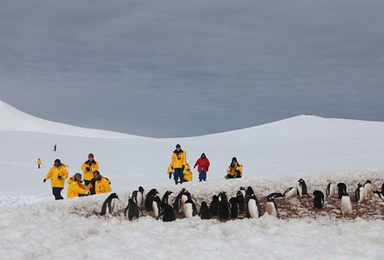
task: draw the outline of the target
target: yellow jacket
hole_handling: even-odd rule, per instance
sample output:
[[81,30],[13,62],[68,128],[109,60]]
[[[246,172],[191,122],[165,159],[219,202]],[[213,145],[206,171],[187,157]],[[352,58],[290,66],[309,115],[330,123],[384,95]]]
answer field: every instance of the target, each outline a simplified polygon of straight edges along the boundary
[[80,194],[83,195],[87,194],[88,191],[89,193],[89,189],[83,184],[77,181],[76,182],[72,176],[68,181],[68,184],[70,184],[68,187],[67,197],[70,198],[78,197]]
[[[92,162],[92,163],[89,161],[87,161],[82,164],[81,168],[83,172],[84,180],[89,181],[93,178],[93,173],[94,171],[98,171],[99,167],[98,163],[95,161]],[[86,171],[87,166],[89,169],[90,167],[90,171]]]
[[53,166],[47,174],[45,178],[46,179],[50,179],[51,177],[51,186],[53,187],[64,188],[64,182],[67,177],[68,179],[68,172],[66,168],[68,166],[63,164],[58,167],[54,166]]
[[240,176],[242,176],[243,168],[243,166],[238,164],[239,163],[235,163],[235,167],[228,167],[226,171],[226,172],[232,176],[234,176],[236,172],[236,170],[239,170],[240,174]]
[[37,161],[38,166],[39,165],[43,164],[42,163],[40,159],[38,160]]
[[174,151],[172,156],[171,165],[174,168],[182,168],[186,163],[187,159],[186,152],[184,151],[180,151],[177,155],[176,151]]
[[110,186],[111,182],[106,178],[101,176],[101,180],[97,181],[96,182],[95,192],[96,194],[103,193],[107,193],[112,191],[112,190]]
[[185,164],[184,171],[183,170],[184,180],[189,182],[192,181],[193,176],[191,171],[190,168],[189,164]]

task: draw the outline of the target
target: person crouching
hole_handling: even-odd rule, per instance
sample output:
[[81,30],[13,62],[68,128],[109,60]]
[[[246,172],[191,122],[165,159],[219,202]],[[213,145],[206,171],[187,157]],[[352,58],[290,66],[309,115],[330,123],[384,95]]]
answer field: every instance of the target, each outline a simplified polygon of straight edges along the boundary
[[76,173],[73,177],[69,178],[67,182],[69,184],[68,188],[67,197],[68,198],[80,197],[88,195],[89,191],[88,187],[83,184],[82,181],[82,176],[80,173]]

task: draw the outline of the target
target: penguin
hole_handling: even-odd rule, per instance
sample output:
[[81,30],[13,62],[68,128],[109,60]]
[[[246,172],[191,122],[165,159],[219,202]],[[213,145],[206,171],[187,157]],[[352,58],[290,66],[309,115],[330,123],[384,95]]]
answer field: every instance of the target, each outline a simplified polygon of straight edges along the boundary
[[277,218],[278,216],[278,211],[277,206],[274,200],[274,198],[269,198],[267,201],[265,209],[266,210],[266,214],[273,216]]
[[[246,210],[245,198],[242,192],[241,191],[240,189],[237,193],[237,199],[239,206],[239,212],[245,212]],[[244,193],[245,195],[245,192]]]
[[225,192],[221,192],[219,195],[220,199],[218,207],[218,215],[219,219],[224,220],[229,219],[230,217],[230,208],[228,200]]
[[164,222],[171,222],[176,220],[176,218],[175,213],[173,207],[167,204],[163,204],[163,208],[162,212],[158,215],[156,219],[158,220],[160,219]]
[[245,188],[241,186],[239,189],[239,193],[240,191],[241,193],[245,199],[246,195],[246,189]]
[[204,200],[201,205],[199,215],[202,220],[204,220],[211,219],[211,213],[206,202]]
[[345,192],[346,194],[347,192],[347,187],[345,183],[338,183],[337,185],[338,191],[338,196],[340,200]]
[[322,191],[316,190],[313,192],[314,198],[314,207],[318,209],[321,209],[324,205],[324,195]]
[[369,181],[368,179],[364,185],[365,195],[367,197],[372,197],[373,195],[373,191],[371,183],[370,179]]
[[364,201],[365,199],[365,190],[363,186],[359,183],[358,182],[358,186],[356,190],[355,191],[355,199],[356,203],[360,203]]
[[255,194],[253,188],[250,186],[249,186],[246,191],[246,193],[245,198],[249,197],[253,194]]
[[155,218],[157,218],[160,212],[161,208],[161,201],[159,196],[155,196],[153,199],[152,204],[152,208],[154,215]]
[[116,199],[121,200],[117,197],[119,196],[115,193],[111,193],[104,202],[102,206],[101,213],[100,211],[99,215],[106,215],[108,209],[108,213],[110,214],[112,213],[114,208],[115,202],[113,199]]
[[183,205],[183,212],[186,218],[191,218],[197,214],[197,210],[195,205],[190,196],[188,198]]
[[381,192],[384,196],[384,182],[381,188]]
[[340,205],[341,210],[342,214],[348,214],[352,213],[352,204],[349,196],[347,192],[344,191],[341,198]]
[[336,185],[333,183],[328,183],[326,190],[326,193],[327,197],[333,197],[336,193]]
[[180,203],[181,201],[180,206],[181,206],[179,212],[177,213],[182,213],[184,210],[184,205],[188,199],[191,199],[191,194],[187,191],[186,191],[182,194],[181,198]]
[[161,200],[163,204],[170,204],[170,195],[173,193],[170,191],[166,191],[162,198],[162,200]]
[[137,204],[135,203],[133,198],[129,198],[127,207],[126,208],[124,212],[125,217],[131,221],[139,218],[140,212],[141,211]]
[[281,197],[284,197],[284,195],[280,193],[272,193],[266,196],[267,200],[271,198],[273,199]]
[[217,195],[213,195],[212,200],[210,204],[210,211],[212,216],[217,216],[218,214],[219,199]]
[[297,195],[301,197],[305,195],[309,196],[308,195],[307,188],[305,181],[303,179],[299,179],[298,181],[297,190]]
[[297,196],[297,188],[295,187],[291,187],[287,189],[283,194],[284,197],[288,199]]
[[239,210],[237,197],[232,197],[229,201],[230,204],[231,216],[232,219],[236,219],[238,216],[238,212]]
[[158,194],[159,194],[157,190],[155,189],[150,190],[147,194],[147,195],[145,199],[145,209],[148,211],[152,211],[152,204],[154,197]]
[[375,198],[377,200],[383,200],[384,198],[383,194],[378,190],[374,190],[376,191],[373,191],[373,198]]
[[259,203],[257,199],[255,194],[253,194],[247,198],[246,216],[248,218],[259,218],[261,214],[261,208]]
[[184,193],[185,191],[186,193],[186,189],[184,188],[183,188],[176,197],[174,201],[173,207],[174,211],[179,212],[181,211],[181,198]]
[[132,198],[136,205],[140,208],[144,207],[143,206],[144,198],[144,190],[142,186],[139,186],[138,190],[133,191],[132,196]]

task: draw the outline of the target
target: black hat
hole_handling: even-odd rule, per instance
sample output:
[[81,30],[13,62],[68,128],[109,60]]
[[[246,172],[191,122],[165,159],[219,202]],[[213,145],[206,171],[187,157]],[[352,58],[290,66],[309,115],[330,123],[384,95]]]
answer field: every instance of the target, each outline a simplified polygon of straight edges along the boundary
[[181,148],[180,144],[178,144],[177,143],[176,148]]
[[54,162],[55,166],[56,164],[61,165],[61,163],[60,159],[56,159]]

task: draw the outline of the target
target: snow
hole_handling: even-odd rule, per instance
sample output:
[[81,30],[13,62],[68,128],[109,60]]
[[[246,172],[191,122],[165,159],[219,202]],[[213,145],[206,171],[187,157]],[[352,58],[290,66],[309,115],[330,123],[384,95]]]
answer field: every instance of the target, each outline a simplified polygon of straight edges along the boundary
[[[305,179],[310,195],[316,188],[324,192],[328,182],[345,182],[351,196],[358,182],[363,183],[370,178],[374,189],[380,189],[383,182],[384,123],[337,119],[329,119],[312,116],[300,116],[261,126],[213,135],[188,138],[166,139],[145,138],[105,131],[80,128],[42,120],[28,115],[0,101],[0,175],[0,259],[238,259],[382,259],[384,239],[383,202],[372,200],[363,205],[354,205],[355,216],[345,218],[341,215],[335,199],[327,199],[324,211],[319,212],[306,208],[308,201],[297,198],[276,200],[279,210],[279,220],[268,215],[257,219],[241,219],[222,222],[217,220],[179,219],[171,223],[163,223],[148,215],[130,223],[120,215],[101,217],[95,216],[94,211],[99,211],[107,194],[61,201],[53,201],[50,184],[41,182],[55,159],[60,158],[68,167],[70,176],[77,172],[91,151],[100,165],[100,172],[111,180],[113,190],[122,200],[117,202],[116,211],[120,211],[126,207],[128,196],[141,185],[147,191],[156,187],[162,196],[166,190],[174,191],[172,198],[185,186],[199,206],[202,200],[208,201],[213,195],[225,190],[229,198],[234,195],[240,186],[252,186],[260,199],[273,192],[283,192],[286,188],[295,186],[299,178]],[[178,142],[187,151],[188,161],[191,167],[203,151],[212,162],[207,181],[199,184],[195,170],[193,182],[176,186],[166,173],[174,147]],[[224,180],[225,170],[234,155],[244,167],[244,178],[237,180]],[[358,207],[373,208],[362,216],[358,215]],[[37,169],[36,161],[39,156],[43,162],[43,169]],[[301,213],[294,216],[288,212],[291,208]],[[58,144],[57,152],[52,151],[54,144]],[[66,189],[61,193],[66,197]]]

